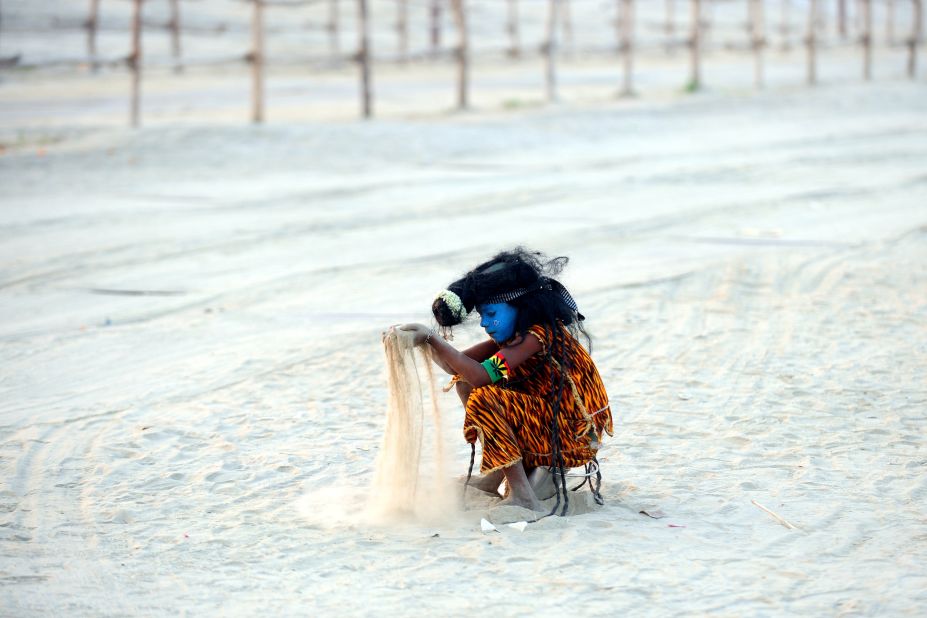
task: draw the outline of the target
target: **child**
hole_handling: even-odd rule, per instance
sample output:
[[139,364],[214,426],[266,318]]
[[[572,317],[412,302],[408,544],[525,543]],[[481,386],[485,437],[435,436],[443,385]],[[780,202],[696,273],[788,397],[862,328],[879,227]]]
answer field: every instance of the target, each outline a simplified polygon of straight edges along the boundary
[[[551,277],[558,274],[569,260],[564,257],[545,260],[542,255],[519,248],[496,255],[447,287],[433,302],[432,310],[437,323],[446,330],[461,323],[474,308],[481,315],[480,325],[491,338],[461,352],[422,324],[406,324],[398,328],[414,332],[415,344],[431,345],[435,362],[451,375],[465,408],[464,435],[472,447],[478,438],[482,446],[481,472],[485,475],[474,483],[481,489],[494,493],[506,478],[511,503],[537,511],[543,508],[527,477],[537,468],[553,469],[557,498],[552,514],[560,507],[562,491],[565,513],[568,500],[564,469],[585,466],[589,475],[603,432],[612,435],[612,419],[605,387],[590,356],[576,338],[581,335],[590,343],[574,300],[564,286]],[[600,503],[597,483],[592,492]]]

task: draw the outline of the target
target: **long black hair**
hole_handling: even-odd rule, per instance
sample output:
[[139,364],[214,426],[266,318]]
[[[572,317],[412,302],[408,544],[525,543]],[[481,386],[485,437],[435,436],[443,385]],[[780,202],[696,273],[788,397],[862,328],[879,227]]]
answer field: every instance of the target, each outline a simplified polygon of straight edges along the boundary
[[[508,303],[517,309],[515,336],[524,338],[532,326],[540,325],[548,328],[552,335],[552,340],[546,351],[545,361],[555,368],[550,391],[552,414],[550,427],[551,439],[551,470],[559,471],[559,480],[555,474],[556,503],[549,515],[556,513],[564,499],[561,515],[566,513],[569,502],[558,420],[569,369],[568,338],[563,332],[565,328],[575,339],[582,337],[591,353],[591,340],[583,325],[584,317],[566,288],[553,277],[560,274],[569,261],[565,255],[547,259],[543,254],[518,247],[499,253],[491,259],[479,265],[454,282],[433,302],[432,311],[437,323],[447,330],[463,322],[477,305],[501,302]],[[476,445],[471,444],[472,451],[467,483],[471,479]]]

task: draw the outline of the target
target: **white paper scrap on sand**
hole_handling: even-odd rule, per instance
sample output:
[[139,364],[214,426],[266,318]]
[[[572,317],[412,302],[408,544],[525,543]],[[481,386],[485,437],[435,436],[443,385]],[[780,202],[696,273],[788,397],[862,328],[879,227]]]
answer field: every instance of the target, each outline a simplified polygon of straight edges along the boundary
[[496,527],[486,519],[482,518],[480,523],[482,532],[487,533],[487,532],[498,531]]
[[507,526],[516,530],[520,532],[524,531],[528,524],[526,520],[517,522],[506,524]]

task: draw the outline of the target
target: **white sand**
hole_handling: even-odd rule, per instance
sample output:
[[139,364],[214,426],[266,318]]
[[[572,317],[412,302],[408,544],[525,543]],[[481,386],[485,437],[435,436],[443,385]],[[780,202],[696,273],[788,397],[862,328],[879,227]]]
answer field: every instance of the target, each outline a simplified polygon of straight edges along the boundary
[[[406,614],[587,615],[920,615],[927,604],[927,415],[927,92],[922,84],[894,80],[902,67],[893,58],[873,85],[855,83],[856,63],[815,91],[800,89],[800,64],[765,94],[747,94],[749,60],[718,78],[727,85],[698,97],[661,96],[617,105],[584,81],[594,96],[556,107],[477,114],[324,124],[319,110],[257,129],[238,126],[239,102],[217,116],[173,107],[178,92],[165,77],[160,118],[138,133],[124,130],[118,76],[101,76],[102,96],[84,81],[23,76],[0,85],[0,188],[0,614],[12,616]],[[492,252],[518,242],[573,258],[564,278],[588,318],[597,362],[613,400],[617,432],[602,448],[605,507],[588,509],[587,491],[575,496],[581,514],[483,534],[480,518],[501,522],[524,514],[494,510],[491,499],[470,495],[470,510],[375,524],[363,515],[386,420],[386,385],[380,332],[393,322],[426,321],[433,292]],[[460,435],[461,410],[452,392],[442,402],[451,475],[465,474],[470,451]],[[481,337],[474,326],[457,332],[460,346]],[[102,107],[83,107],[80,92],[102,97]],[[798,527],[788,530],[752,500]],[[639,514],[642,509],[663,510],[661,520]],[[489,91],[488,102],[505,98],[504,88]]]

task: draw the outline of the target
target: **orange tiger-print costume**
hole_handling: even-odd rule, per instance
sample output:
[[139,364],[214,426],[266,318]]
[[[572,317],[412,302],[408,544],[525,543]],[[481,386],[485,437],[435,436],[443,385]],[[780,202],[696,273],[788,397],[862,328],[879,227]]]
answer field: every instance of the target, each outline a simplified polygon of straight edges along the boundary
[[[554,338],[550,328],[534,325],[528,332],[539,339],[543,349],[510,372],[506,380],[473,389],[465,406],[464,437],[472,444],[478,437],[482,446],[481,473],[485,474],[521,461],[527,469],[552,465],[550,430],[553,400],[560,375],[560,365],[555,359],[546,359],[546,352]],[[613,423],[607,394],[597,369],[588,353],[566,328],[559,326],[564,343],[564,357],[568,359],[567,379],[564,387],[558,420],[562,454],[566,468],[579,467],[589,462],[595,455],[604,432],[611,436],[613,432]]]

